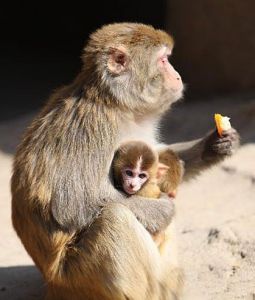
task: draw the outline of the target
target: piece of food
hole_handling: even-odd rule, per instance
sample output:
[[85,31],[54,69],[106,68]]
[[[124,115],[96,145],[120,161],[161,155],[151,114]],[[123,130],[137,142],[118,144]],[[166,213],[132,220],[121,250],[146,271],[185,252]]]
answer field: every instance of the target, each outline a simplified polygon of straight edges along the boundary
[[230,118],[226,116],[222,116],[221,114],[215,114],[214,116],[217,129],[219,135],[222,136],[222,132],[231,129],[231,124],[229,120],[230,120]]

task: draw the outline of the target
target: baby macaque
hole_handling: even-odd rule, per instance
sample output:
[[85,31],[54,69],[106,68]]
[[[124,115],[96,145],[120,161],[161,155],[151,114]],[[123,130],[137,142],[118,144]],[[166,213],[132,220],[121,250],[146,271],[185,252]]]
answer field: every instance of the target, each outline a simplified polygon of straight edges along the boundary
[[183,163],[173,151],[169,150],[159,154],[151,149],[146,143],[139,141],[131,141],[121,145],[115,154],[113,162],[113,175],[115,187],[130,195],[136,194],[144,197],[155,198],[159,198],[161,192],[167,193],[171,197],[175,197],[177,188],[181,181],[183,172]]
[[[146,143],[139,141],[132,141],[122,144],[116,152],[113,162],[113,175],[115,187],[121,190],[130,196],[134,194],[149,198],[159,198],[162,191],[163,192],[167,193],[169,197],[175,197],[176,195],[177,188],[181,181],[183,172],[183,163],[173,151],[169,150],[159,154],[151,149]],[[160,250],[162,249],[167,237],[165,232],[161,232],[161,233],[154,235],[153,238]]]

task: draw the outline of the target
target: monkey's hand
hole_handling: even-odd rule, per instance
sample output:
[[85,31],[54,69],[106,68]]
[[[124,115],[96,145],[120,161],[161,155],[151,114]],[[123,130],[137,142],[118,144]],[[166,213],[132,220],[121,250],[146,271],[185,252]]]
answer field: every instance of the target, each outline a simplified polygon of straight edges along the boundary
[[202,153],[202,160],[209,162],[212,161],[216,161],[214,162],[220,161],[225,158],[225,157],[230,156],[236,151],[238,147],[240,142],[240,138],[238,133],[237,132],[234,128],[232,128],[228,130],[223,132],[221,138],[218,134],[216,130],[212,132],[206,137],[204,145],[204,149]]
[[215,130],[206,135],[205,137],[200,139],[188,142],[170,145],[169,148],[176,152],[179,156],[185,163],[184,172],[184,176],[183,180],[186,181],[195,177],[208,168],[222,161],[227,157],[231,156],[239,146],[239,135],[235,129],[232,128],[224,132],[223,132],[221,137],[219,136],[217,131]]
[[138,219],[151,234],[156,234],[162,231],[167,228],[171,221],[174,215],[175,211],[175,207],[173,202],[167,195],[163,194],[163,196],[159,199],[150,199],[138,196],[133,196],[129,198],[125,199],[124,205],[128,206]]

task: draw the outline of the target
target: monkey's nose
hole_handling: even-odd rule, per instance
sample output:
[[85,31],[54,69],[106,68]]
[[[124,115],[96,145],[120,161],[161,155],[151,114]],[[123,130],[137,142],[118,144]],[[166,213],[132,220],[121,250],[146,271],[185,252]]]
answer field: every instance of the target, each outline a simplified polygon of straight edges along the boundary
[[132,189],[135,187],[133,186],[135,185],[131,184],[128,186]]

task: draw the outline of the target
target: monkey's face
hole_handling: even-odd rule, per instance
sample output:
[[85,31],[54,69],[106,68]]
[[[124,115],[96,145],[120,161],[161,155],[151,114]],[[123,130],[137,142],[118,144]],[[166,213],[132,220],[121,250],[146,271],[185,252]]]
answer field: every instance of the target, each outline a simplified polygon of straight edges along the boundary
[[135,112],[142,112],[162,110],[164,111],[168,108],[170,104],[182,97],[183,87],[181,76],[179,74],[169,62],[169,58],[171,54],[171,49],[165,45],[161,45],[150,49],[145,49],[140,46],[132,49],[132,53],[128,52],[127,48],[124,47],[113,50],[113,51],[108,62],[108,66],[112,72],[115,72],[115,76],[112,81],[110,87],[117,97],[127,104],[128,101],[128,107],[133,107]]
[[[169,61],[171,55],[172,49],[168,46],[162,44],[157,47],[151,49],[150,54],[147,58],[137,62],[138,66],[138,69],[143,70],[143,75],[136,82],[141,82],[144,80],[142,88],[139,92],[140,101],[152,109],[152,111],[158,110],[163,112],[168,109],[171,104],[176,101],[182,97],[183,89],[183,85],[181,77],[177,71],[174,68]],[[147,65],[147,67],[142,67],[143,64]]]
[[144,183],[148,180],[149,176],[148,172],[141,170],[142,169],[138,166],[135,168],[123,168],[122,171],[122,184],[123,189],[126,193],[130,195],[134,194],[140,190]]
[[162,80],[163,90],[166,95],[164,96],[169,96],[174,101],[178,100],[182,95],[183,89],[183,85],[181,77],[179,74],[170,63],[171,49],[165,46],[164,46],[157,52],[156,57],[157,58],[156,65],[156,69],[161,76],[162,76]]
[[[177,71],[173,67],[168,60],[173,47],[173,41],[171,37],[163,31],[157,30],[150,26],[132,23],[122,23],[105,26],[93,35],[87,48],[87,52],[91,54],[93,49],[95,49],[93,58],[96,59],[96,68],[99,76],[102,83],[110,92],[117,103],[131,110],[135,113],[142,114],[150,112],[165,111],[169,105],[177,100],[182,96],[183,86],[181,78]],[[84,57],[86,60],[86,48]]]
[[137,141],[133,140],[122,144],[116,152],[113,162],[113,174],[116,187],[121,188],[125,192],[130,195],[137,193],[148,180],[151,180],[156,177],[158,165],[158,154],[154,152],[152,148],[145,143],[141,141]]

